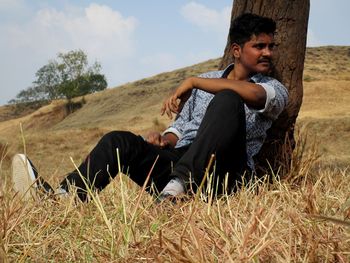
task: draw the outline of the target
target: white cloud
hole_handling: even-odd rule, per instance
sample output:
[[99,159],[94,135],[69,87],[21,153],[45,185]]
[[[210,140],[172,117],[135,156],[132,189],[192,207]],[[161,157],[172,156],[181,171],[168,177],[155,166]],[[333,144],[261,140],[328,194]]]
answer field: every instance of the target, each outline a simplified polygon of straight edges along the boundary
[[220,33],[226,32],[229,27],[231,12],[231,7],[226,7],[221,10],[217,10],[211,9],[201,4],[195,2],[191,2],[181,7],[181,13],[185,19],[204,30],[205,31],[214,31]]
[[102,5],[92,4],[83,10],[73,8],[62,11],[47,8],[39,10],[33,19],[24,25],[17,25],[7,28],[9,44],[23,48],[27,48],[36,51],[52,51],[48,53],[61,51],[65,51],[79,48],[85,50],[91,55],[95,57],[101,58],[109,56],[124,56],[132,53],[133,44],[132,37],[138,21],[133,17],[124,18],[119,12]]

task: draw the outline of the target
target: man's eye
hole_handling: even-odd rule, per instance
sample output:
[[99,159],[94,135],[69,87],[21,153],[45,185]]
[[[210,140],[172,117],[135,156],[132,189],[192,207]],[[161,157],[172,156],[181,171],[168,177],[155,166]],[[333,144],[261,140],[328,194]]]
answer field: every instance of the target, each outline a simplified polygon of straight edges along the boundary
[[276,45],[273,43],[274,44],[269,44],[269,46],[268,46],[270,50],[273,50],[274,49]]

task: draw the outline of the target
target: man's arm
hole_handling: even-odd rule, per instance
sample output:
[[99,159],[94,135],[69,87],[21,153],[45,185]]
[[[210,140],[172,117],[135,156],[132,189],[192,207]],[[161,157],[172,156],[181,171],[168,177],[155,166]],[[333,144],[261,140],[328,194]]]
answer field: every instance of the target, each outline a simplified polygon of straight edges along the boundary
[[243,81],[220,78],[210,78],[190,77],[185,80],[175,91],[170,97],[166,99],[163,105],[161,112],[162,114],[166,113],[170,118],[172,113],[177,113],[179,109],[178,105],[186,101],[190,94],[192,89],[196,88],[214,94],[223,90],[229,89],[234,91],[239,94],[247,105],[248,106],[256,109],[260,109],[264,108],[266,100],[266,93],[265,89],[261,86],[247,81]]
[[189,79],[192,84],[193,88],[200,89],[210,93],[215,94],[220,91],[228,89],[232,90],[239,94],[247,105],[251,107],[259,109],[264,107],[266,99],[266,93],[264,88],[257,84],[246,81],[233,80],[229,79],[221,78],[215,79],[194,77]]

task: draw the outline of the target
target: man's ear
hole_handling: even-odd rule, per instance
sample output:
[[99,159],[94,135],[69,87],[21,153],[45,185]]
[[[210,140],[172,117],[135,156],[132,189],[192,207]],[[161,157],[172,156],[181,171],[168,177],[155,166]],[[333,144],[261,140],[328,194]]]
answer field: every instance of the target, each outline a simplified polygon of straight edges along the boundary
[[237,59],[235,58],[240,58],[241,54],[241,46],[235,43],[233,43],[231,47],[231,51],[234,58]]

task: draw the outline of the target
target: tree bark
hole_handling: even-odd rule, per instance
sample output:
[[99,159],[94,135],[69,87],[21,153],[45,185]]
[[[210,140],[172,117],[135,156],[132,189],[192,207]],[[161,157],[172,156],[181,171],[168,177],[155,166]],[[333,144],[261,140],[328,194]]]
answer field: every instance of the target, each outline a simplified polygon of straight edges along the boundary
[[[278,119],[268,131],[267,138],[259,154],[256,159],[257,169],[258,172],[266,172],[272,168],[275,172],[282,168],[284,173],[290,169],[290,163],[293,149],[295,144],[294,137],[294,125],[299,112],[302,101],[303,93],[303,86],[302,79],[306,47],[307,29],[310,5],[310,0],[234,0],[231,17],[231,27],[233,19],[243,13],[253,13],[271,18],[275,20],[277,25],[275,40],[277,48],[274,54],[274,69],[271,75],[285,85],[289,92],[289,101],[287,106]],[[219,67],[223,68],[234,61],[230,51],[232,40],[229,35],[222,62]]]

